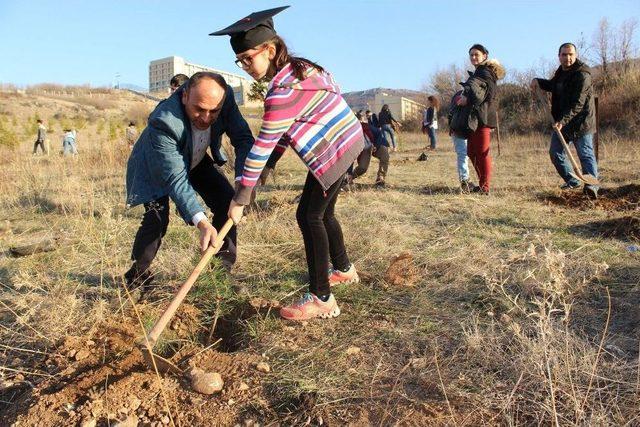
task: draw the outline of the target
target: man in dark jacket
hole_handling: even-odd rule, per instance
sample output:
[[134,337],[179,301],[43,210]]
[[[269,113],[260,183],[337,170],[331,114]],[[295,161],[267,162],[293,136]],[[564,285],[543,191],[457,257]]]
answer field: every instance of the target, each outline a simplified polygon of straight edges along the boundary
[[[234,193],[233,188],[222,173],[213,164],[223,165],[226,160],[220,150],[220,136],[226,132],[236,152],[235,175],[240,177],[246,157],[254,142],[249,126],[241,115],[234,99],[233,92],[220,75],[208,72],[198,72],[168,98],[160,103],[149,117],[148,124],[133,147],[127,166],[126,182],[128,207],[143,204],[145,212],[135,238],[132,253],[133,266],[125,274],[125,278],[130,285],[136,286],[143,285],[146,291],[152,278],[149,269],[167,229],[169,221],[169,198],[174,201],[180,215],[186,223],[196,226],[200,232],[200,247],[203,251],[214,242],[217,232],[227,220],[227,211]],[[218,256],[225,267],[230,268],[235,261],[236,227],[230,230]],[[208,220],[196,195],[197,193],[214,213],[212,224]],[[207,147],[211,149],[213,160],[207,153]]]
[[[534,79],[531,84],[534,91],[537,87],[552,93],[552,115],[555,122],[554,126],[561,131],[566,140],[575,144],[577,153],[580,160],[583,173],[597,177],[597,165],[594,152],[593,143],[595,128],[595,111],[591,72],[590,68],[577,58],[576,46],[571,43],[565,43],[560,46],[558,55],[561,65],[550,80],[538,78]],[[580,182],[575,176],[571,165],[558,137],[554,132],[552,136],[549,154],[553,164],[558,172],[565,182],[560,188],[569,189],[580,187]],[[585,184],[583,192],[593,199],[597,198],[599,186]]]

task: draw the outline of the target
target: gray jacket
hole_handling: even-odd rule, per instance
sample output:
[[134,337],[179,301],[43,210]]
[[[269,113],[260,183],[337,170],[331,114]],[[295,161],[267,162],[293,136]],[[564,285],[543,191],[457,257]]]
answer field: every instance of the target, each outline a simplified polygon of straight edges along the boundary
[[[191,163],[193,147],[190,122],[186,114],[181,100],[184,87],[181,87],[168,98],[160,102],[149,117],[147,126],[143,131],[134,146],[127,164],[126,182],[127,196],[127,207],[149,202],[168,195],[175,203],[182,218],[189,224],[196,213],[205,211],[197,199],[195,191],[188,179]],[[221,151],[221,137],[224,132],[228,135],[236,152],[235,167],[236,177],[241,175],[246,157],[255,140],[247,123],[241,114],[235,101],[232,88],[227,85],[225,101],[219,116],[211,128],[211,150],[215,162],[220,165],[225,163],[226,159]]]

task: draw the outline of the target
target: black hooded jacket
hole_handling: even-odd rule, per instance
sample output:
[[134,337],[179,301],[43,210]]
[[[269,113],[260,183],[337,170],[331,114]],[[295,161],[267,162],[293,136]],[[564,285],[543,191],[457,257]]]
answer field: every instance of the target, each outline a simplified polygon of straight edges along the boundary
[[567,70],[563,70],[560,66],[550,80],[542,79],[537,79],[541,89],[552,93],[552,114],[555,121],[562,124],[562,133],[565,138],[570,141],[577,139],[587,134],[595,133],[595,108],[591,72],[590,68],[579,59]]
[[504,77],[504,69],[497,60],[491,59],[478,66],[473,73],[469,72],[470,77],[462,86],[466,88],[465,93],[476,110],[478,118],[478,127],[484,127],[495,128],[497,125],[497,91],[498,93],[497,81]]

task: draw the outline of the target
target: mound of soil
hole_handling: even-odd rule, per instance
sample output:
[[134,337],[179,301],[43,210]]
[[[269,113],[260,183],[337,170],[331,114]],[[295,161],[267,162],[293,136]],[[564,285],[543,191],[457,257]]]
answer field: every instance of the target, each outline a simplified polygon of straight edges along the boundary
[[[126,425],[170,425],[172,416],[176,425],[227,425],[242,422],[259,407],[269,408],[260,382],[266,374],[257,369],[258,363],[263,362],[262,356],[242,351],[234,353],[221,353],[213,349],[205,349],[196,343],[186,344],[170,359],[188,371],[188,366],[195,366],[208,372],[218,372],[226,383],[220,393],[209,396],[199,394],[191,389],[188,375],[158,377],[152,369],[148,369],[136,345],[141,335],[139,325],[133,320],[127,319],[119,322],[110,322],[100,326],[90,340],[82,337],[67,337],[58,347],[55,353],[42,362],[44,371],[56,374],[37,384],[13,392],[12,403],[6,406],[0,418],[0,425],[83,425],[87,426]],[[199,329],[197,309],[185,304],[170,327],[180,340],[197,333]],[[3,391],[1,398],[6,399]]]
[[540,200],[546,203],[571,208],[584,210],[591,209],[600,209],[608,211],[633,211],[640,210],[640,185],[634,184],[627,185],[615,188],[604,188],[600,190],[598,199],[592,201],[580,191],[567,191],[560,193],[545,193],[538,196]]
[[623,240],[640,240],[640,217],[636,216],[625,216],[620,218],[615,218],[599,221],[590,222],[576,227],[577,231],[584,233],[584,232],[595,233],[605,237],[617,238]]
[[413,256],[410,252],[406,251],[392,258],[389,266],[385,274],[385,280],[390,284],[397,286],[414,286],[418,278],[418,273],[415,265]]

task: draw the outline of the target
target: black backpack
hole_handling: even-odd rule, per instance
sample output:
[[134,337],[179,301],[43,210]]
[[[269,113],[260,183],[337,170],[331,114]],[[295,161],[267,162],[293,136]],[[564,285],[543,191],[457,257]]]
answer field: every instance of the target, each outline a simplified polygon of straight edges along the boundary
[[464,94],[464,90],[460,90],[453,96],[451,100],[449,112],[447,117],[450,130],[456,134],[462,136],[467,137],[478,128],[478,115],[475,107],[469,104],[462,106],[457,105],[455,101],[460,96]]

